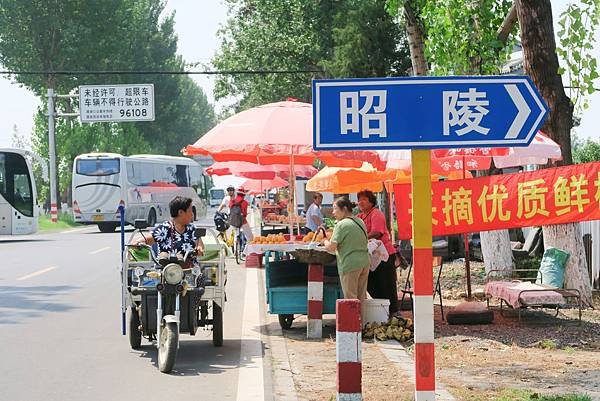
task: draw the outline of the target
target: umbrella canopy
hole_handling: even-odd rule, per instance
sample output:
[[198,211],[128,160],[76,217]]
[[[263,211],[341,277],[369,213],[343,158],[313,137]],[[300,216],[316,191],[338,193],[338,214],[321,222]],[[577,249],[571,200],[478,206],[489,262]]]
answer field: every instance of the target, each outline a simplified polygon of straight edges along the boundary
[[188,155],[200,154],[212,156],[215,161],[244,161],[260,164],[281,164],[312,165],[317,157],[327,165],[350,167],[360,167],[363,160],[379,165],[380,161],[375,151],[352,150],[315,152],[312,148],[313,138],[313,117],[311,104],[293,101],[284,101],[255,107],[241,112],[230,117],[210,130],[195,143],[186,147],[183,152]]
[[274,179],[268,180],[261,180],[249,179],[243,182],[241,186],[249,193],[261,193],[266,190],[285,187],[289,186],[289,183],[283,179],[279,177],[275,177]]
[[[230,175],[252,179],[270,180],[278,176],[285,179],[289,177],[290,169],[289,165],[276,164],[272,165],[261,165],[253,163],[238,161],[232,161],[230,162],[216,162],[205,170],[207,174],[220,176],[225,175]],[[299,165],[294,165],[294,172],[296,177],[312,178],[319,170],[311,166]]]
[[[307,182],[306,189],[310,191],[341,193],[347,193],[358,192],[366,189],[375,192],[381,192],[384,185],[391,185],[401,183],[411,183],[410,167],[408,171],[392,169],[386,169],[386,171],[378,171],[368,163],[364,163],[359,169],[349,168],[325,167]],[[447,179],[458,179],[463,178],[463,172],[451,172],[444,175],[432,174],[432,180],[437,181],[443,177]],[[471,178],[471,174],[467,171],[467,178]]]
[[[492,159],[496,167],[501,168],[533,164],[544,164],[551,160],[561,160],[560,146],[542,133],[538,132],[529,146],[525,147],[495,148],[436,149],[431,152],[431,167],[432,173],[445,174],[451,171],[462,172],[464,163],[466,170],[489,170]],[[382,150],[378,152],[380,159],[386,162],[386,167],[405,170],[410,168],[410,150]]]

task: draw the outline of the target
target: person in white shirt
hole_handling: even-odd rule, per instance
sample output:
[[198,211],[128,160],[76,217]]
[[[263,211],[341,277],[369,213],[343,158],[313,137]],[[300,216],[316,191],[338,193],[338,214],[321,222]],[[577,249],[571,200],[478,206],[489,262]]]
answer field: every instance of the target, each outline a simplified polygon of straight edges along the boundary
[[320,193],[315,193],[313,196],[313,203],[309,207],[306,213],[306,224],[304,228],[305,233],[310,231],[315,232],[323,223],[323,217],[321,211],[321,204],[323,200],[323,195]]
[[232,186],[228,186],[226,190],[227,190],[227,194],[223,199],[220,205],[217,210],[219,212],[223,212],[229,214],[229,205],[230,201],[234,198],[235,192],[235,188]]

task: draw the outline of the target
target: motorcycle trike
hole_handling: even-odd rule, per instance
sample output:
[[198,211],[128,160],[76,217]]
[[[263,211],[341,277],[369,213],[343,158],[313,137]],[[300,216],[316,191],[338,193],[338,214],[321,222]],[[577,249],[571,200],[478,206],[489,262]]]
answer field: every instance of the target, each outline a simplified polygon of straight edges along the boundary
[[[122,264],[122,311],[124,315],[127,308],[127,325],[123,324],[123,334],[128,331],[130,345],[133,350],[141,347],[142,337],[155,344],[158,351],[158,367],[161,372],[167,373],[173,369],[179,345],[179,334],[187,334],[194,336],[199,328],[212,330],[213,346],[223,346],[223,313],[226,299],[225,292],[226,279],[224,246],[218,241],[216,231],[209,227],[196,227],[196,235],[204,240],[206,253],[200,259],[199,266],[194,266],[188,261],[195,256],[191,251],[184,255],[179,254],[155,255],[151,247],[147,245],[124,245],[124,252]],[[129,242],[137,235],[151,235],[142,231],[148,226],[145,220],[139,220],[134,223],[136,229]]]

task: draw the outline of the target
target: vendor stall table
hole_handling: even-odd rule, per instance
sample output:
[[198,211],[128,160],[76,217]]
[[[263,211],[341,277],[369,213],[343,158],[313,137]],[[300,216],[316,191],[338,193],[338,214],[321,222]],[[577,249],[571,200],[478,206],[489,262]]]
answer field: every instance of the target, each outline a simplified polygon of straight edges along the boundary
[[255,253],[265,253],[265,258],[267,297],[267,302],[269,306],[269,313],[279,315],[279,321],[282,328],[290,328],[295,314],[308,314],[307,333],[307,338],[322,338],[322,314],[335,314],[335,301],[343,297],[335,265],[307,264],[294,259],[269,261],[268,254],[272,252],[278,253],[292,253],[301,250],[311,250],[318,252],[314,244],[289,242],[281,244],[248,244],[245,250],[246,254]]
[[[309,311],[310,295],[317,296],[309,293],[308,283],[309,279],[309,266],[296,260],[292,259],[272,262],[266,266],[266,276],[267,302],[269,306],[269,313],[279,315],[279,321],[282,328],[286,329],[290,328],[295,314],[308,315]],[[340,285],[336,266],[325,266],[323,270],[322,301],[322,314],[335,314],[336,300],[344,297]],[[306,335],[311,338],[310,333]],[[321,330],[318,331],[320,337]]]

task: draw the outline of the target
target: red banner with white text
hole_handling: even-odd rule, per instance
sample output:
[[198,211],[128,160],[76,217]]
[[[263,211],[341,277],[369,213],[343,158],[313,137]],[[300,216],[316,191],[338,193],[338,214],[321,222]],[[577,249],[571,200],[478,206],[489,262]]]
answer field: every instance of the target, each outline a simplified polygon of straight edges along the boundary
[[[535,171],[460,180],[432,182],[432,222],[433,236],[437,236],[511,228],[559,224],[600,219],[600,162],[596,162]],[[412,196],[410,184],[394,185],[394,190],[399,239],[412,239]]]

